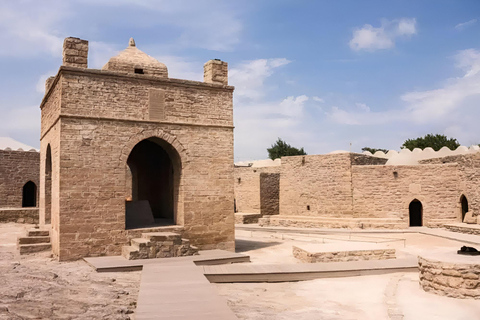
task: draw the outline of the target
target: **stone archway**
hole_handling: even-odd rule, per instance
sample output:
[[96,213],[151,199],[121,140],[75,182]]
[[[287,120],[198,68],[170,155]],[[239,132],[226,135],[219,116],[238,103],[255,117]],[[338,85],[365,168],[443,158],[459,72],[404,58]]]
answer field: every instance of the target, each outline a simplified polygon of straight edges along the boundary
[[133,147],[126,161],[129,169],[127,180],[127,189],[131,193],[127,197],[125,223],[126,229],[165,225],[175,225],[177,222],[177,213],[181,172],[182,168],[180,156],[173,146],[164,140],[157,137],[150,137],[139,142]]
[[415,199],[409,203],[409,225],[410,227],[423,226],[423,208],[422,203],[417,199]]

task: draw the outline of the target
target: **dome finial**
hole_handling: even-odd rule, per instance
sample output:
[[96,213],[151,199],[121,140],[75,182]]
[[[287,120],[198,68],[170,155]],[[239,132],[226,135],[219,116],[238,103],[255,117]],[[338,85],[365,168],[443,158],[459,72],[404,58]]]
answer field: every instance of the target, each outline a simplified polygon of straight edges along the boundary
[[129,46],[131,47],[135,47],[136,45],[134,39],[132,38],[134,37],[130,38],[129,42]]

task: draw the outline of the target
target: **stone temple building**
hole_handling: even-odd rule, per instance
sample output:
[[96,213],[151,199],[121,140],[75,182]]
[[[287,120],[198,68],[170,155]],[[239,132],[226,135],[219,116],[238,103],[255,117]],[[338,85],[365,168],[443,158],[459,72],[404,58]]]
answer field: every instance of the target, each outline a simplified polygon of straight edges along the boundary
[[[419,226],[456,228],[451,224],[461,222],[475,224],[479,223],[480,209],[480,154],[478,146],[469,148],[461,147],[453,151],[445,147],[437,152],[430,148],[412,150],[403,150],[399,153],[391,150],[387,155],[382,152],[360,154],[343,151],[322,155],[283,157],[274,161],[265,161],[237,164],[235,168],[235,185],[236,215],[237,223],[251,223],[257,221],[263,226],[282,226],[332,228],[367,228],[398,229]],[[276,176],[276,183],[269,183],[272,175]]]
[[169,78],[166,66],[138,49],[132,38],[126,49],[110,59],[101,70],[87,68],[88,42],[77,38],[65,38],[63,50],[63,63],[56,76],[47,79],[45,95],[41,105],[40,208],[40,224],[51,225],[52,251],[61,260],[75,259],[86,256],[118,255],[129,240],[147,231],[169,230],[179,233],[200,249],[234,249],[233,128],[233,87],[228,86],[227,63],[217,60],[209,60],[204,67],[204,82],[182,80]]

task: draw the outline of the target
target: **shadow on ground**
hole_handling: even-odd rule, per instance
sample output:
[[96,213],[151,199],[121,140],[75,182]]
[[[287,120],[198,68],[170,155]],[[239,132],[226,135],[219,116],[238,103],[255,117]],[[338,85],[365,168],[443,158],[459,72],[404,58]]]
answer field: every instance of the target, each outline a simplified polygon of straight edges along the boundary
[[282,242],[272,242],[258,241],[250,240],[236,239],[235,244],[235,251],[238,252],[244,252],[256,249],[260,249],[274,246],[282,244]]

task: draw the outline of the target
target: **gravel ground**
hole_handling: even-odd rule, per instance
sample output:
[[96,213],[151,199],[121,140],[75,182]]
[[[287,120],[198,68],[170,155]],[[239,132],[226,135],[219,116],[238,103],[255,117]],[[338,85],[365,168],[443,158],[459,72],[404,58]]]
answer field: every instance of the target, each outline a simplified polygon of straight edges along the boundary
[[41,253],[19,256],[15,243],[17,236],[25,234],[25,230],[32,226],[9,223],[0,225],[0,319],[7,319],[11,320],[26,319],[133,319],[137,299],[140,280],[140,272],[108,273],[97,273],[82,260],[71,262],[59,262],[51,258],[50,253]]

